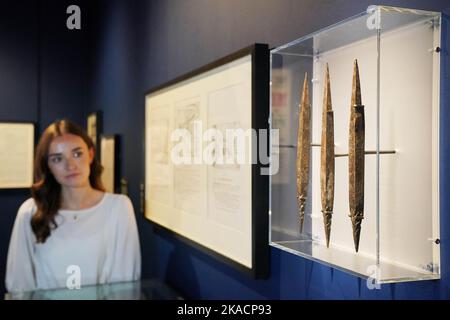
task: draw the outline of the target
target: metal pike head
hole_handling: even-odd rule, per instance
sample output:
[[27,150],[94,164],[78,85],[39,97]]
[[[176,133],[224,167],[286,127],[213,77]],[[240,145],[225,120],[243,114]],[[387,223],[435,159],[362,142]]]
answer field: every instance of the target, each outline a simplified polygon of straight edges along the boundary
[[355,250],[357,253],[359,249],[360,237],[361,229],[361,225],[363,218],[362,214],[356,214],[352,216],[351,215],[353,233],[353,237]]
[[327,247],[329,247],[331,228],[333,210],[334,194],[334,124],[332,108],[330,78],[328,64],[326,64],[324,90],[323,102],[322,123],[321,159],[321,196],[323,220]]
[[323,100],[323,112],[331,111],[332,109],[331,96],[330,79],[328,63],[326,64],[325,79],[324,95]]
[[297,197],[299,214],[300,232],[302,232],[304,220],[306,203],[307,198],[309,178],[310,146],[310,102],[309,98],[308,75],[305,73],[301,97],[299,117],[299,124],[297,140]]
[[302,91],[301,101],[301,105],[302,109],[304,106],[309,106],[310,103],[309,98],[309,91],[308,80],[308,76],[307,71],[305,74]]
[[357,105],[362,105],[361,96],[360,80],[359,75],[359,71],[357,59],[355,59],[354,62],[353,76],[352,87],[351,106],[353,107]]
[[350,216],[352,223],[354,245],[357,253],[359,249],[362,218],[364,218],[364,176],[365,140],[364,107],[362,106],[360,81],[358,64],[356,58],[354,64],[352,89],[349,138],[349,191],[350,201],[349,205],[350,209]]

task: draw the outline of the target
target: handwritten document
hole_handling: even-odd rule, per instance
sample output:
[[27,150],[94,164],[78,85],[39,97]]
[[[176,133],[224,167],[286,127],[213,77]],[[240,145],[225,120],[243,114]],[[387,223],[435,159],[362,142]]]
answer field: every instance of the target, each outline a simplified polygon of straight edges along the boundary
[[34,128],[33,124],[11,123],[0,123],[0,188],[29,188],[33,182],[33,169],[34,147]]

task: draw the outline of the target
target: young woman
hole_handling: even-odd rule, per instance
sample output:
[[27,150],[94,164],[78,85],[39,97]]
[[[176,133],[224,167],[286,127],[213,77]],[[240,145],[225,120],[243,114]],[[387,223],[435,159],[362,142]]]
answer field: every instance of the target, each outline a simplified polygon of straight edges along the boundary
[[127,196],[105,193],[100,179],[102,167],[95,158],[93,142],[79,126],[67,120],[54,122],[45,130],[37,146],[35,161],[35,182],[31,189],[32,197],[23,203],[18,212],[11,237],[8,254],[6,276],[6,287],[8,291],[13,292],[66,287],[71,281],[83,285],[136,280],[140,278],[141,261],[139,240],[133,207]]

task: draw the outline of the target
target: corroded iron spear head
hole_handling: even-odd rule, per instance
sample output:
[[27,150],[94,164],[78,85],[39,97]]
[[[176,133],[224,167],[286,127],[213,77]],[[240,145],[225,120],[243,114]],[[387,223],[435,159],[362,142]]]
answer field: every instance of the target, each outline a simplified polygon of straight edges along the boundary
[[297,158],[296,162],[297,194],[298,211],[299,215],[300,232],[302,232],[304,220],[306,203],[308,194],[309,173],[310,167],[311,130],[311,107],[309,98],[308,77],[306,72],[303,84],[299,114],[299,122],[297,140]]
[[326,64],[325,78],[323,102],[322,121],[321,153],[321,199],[324,227],[327,247],[329,247],[331,230],[332,216],[333,212],[334,194],[335,157],[334,148],[334,120],[332,108],[330,78],[328,64]]
[[352,222],[353,236],[355,249],[358,253],[361,230],[361,224],[364,217],[364,172],[365,150],[365,130],[364,107],[361,101],[361,92],[359,74],[359,70],[357,60],[355,60],[354,65],[351,104],[349,135],[349,197],[350,217]]

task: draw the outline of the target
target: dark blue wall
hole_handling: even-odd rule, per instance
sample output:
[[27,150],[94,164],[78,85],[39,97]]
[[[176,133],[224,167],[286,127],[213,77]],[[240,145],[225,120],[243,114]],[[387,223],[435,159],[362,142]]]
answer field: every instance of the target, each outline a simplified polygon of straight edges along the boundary
[[[88,107],[90,62],[88,53],[89,39],[87,24],[82,22],[82,30],[70,31],[66,28],[66,7],[71,4],[78,4],[83,8],[87,8],[85,1],[40,0],[10,1],[0,11],[0,121],[23,121],[36,123],[38,134],[49,124],[58,118],[66,117],[83,124]],[[22,202],[31,196],[29,190],[0,190],[0,295],[3,296],[7,249],[12,228],[17,210]]]
[[[443,196],[450,192],[450,129],[443,126],[450,121],[449,107],[442,111],[441,179],[442,279],[438,281],[385,285],[379,290],[368,291],[363,280],[273,248],[271,250],[271,277],[264,281],[251,279],[195,249],[165,234],[158,233],[140,214],[140,186],[144,181],[144,153],[143,141],[144,93],[149,89],[214,60],[256,42],[267,43],[272,47],[285,43],[365,10],[367,6],[378,1],[339,0],[335,1],[288,0],[100,0],[92,7],[82,6],[82,12],[88,13],[95,29],[88,34],[95,40],[92,48],[80,54],[79,48],[85,48],[86,39],[60,29],[58,4],[50,6],[53,17],[48,23],[46,32],[37,33],[34,20],[39,6],[22,8],[18,3],[13,9],[0,11],[0,36],[11,39],[5,47],[0,46],[0,118],[36,121],[46,125],[55,117],[68,115],[81,122],[89,111],[104,110],[104,133],[122,134],[122,175],[129,183],[129,194],[134,204],[137,215],[142,249],[144,278],[157,277],[166,280],[189,298],[218,299],[424,299],[450,298],[450,282],[448,232],[450,222],[446,214],[450,209],[450,201]],[[0,276],[3,277],[7,243],[17,207],[27,196],[27,192],[0,192],[0,202],[3,209],[0,218]],[[438,11],[450,10],[449,0],[383,1],[387,5],[410,7]],[[16,19],[9,19],[5,28],[4,17],[21,16],[29,17],[24,24]],[[86,54],[92,57],[91,70],[86,74]],[[9,65],[3,62],[3,55],[12,61]],[[43,48],[36,54],[40,37]],[[443,92],[443,97],[449,106],[448,93]]]
[[[145,91],[214,60],[256,42],[267,43],[272,47],[285,43],[363,11],[371,4],[378,4],[379,1],[339,0],[335,1],[291,0],[274,0],[270,1],[254,0],[181,0],[124,1],[101,1],[96,39],[98,39],[94,67],[92,108],[102,108],[105,114],[105,129],[111,133],[120,133],[124,138],[123,176],[129,181],[131,198],[139,212],[139,185],[144,182],[143,125]],[[442,280],[388,285],[383,285],[381,290],[367,290],[365,282],[347,274],[281,251],[271,248],[271,277],[265,281],[255,281],[181,242],[158,232],[137,213],[143,254],[143,276],[165,279],[176,288],[190,298],[229,299],[407,299],[423,298],[427,299],[450,298],[450,281],[448,231],[450,222],[446,215],[450,208],[450,204],[444,195],[449,191],[450,167],[445,163],[441,168],[442,208]],[[450,11],[450,1],[383,1],[382,4],[438,11]],[[442,163],[450,162],[449,138],[450,132],[443,125],[450,122],[448,108],[442,114]]]

